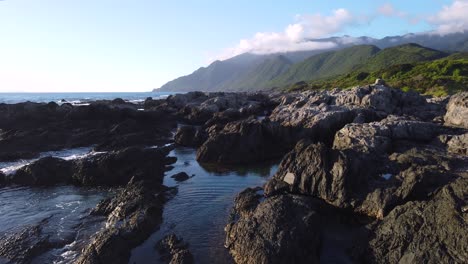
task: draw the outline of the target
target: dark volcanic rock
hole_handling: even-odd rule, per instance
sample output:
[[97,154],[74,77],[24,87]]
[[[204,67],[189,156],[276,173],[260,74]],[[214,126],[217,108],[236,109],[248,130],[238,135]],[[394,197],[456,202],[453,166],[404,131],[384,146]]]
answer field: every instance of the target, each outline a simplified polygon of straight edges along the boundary
[[468,259],[468,209],[467,205],[468,185],[468,178],[464,177],[457,180],[441,189],[430,199],[426,201],[412,201],[397,207],[380,222],[376,223],[370,228],[374,229],[365,258],[370,262],[379,263],[466,263]]
[[11,262],[7,263],[31,263],[34,257],[36,257],[50,249],[55,247],[55,245],[49,241],[49,237],[47,235],[43,234],[41,224],[32,226],[26,227],[18,232],[5,235],[0,238],[0,257],[1,257]]
[[185,94],[180,94],[169,96],[164,104],[160,105],[159,108],[170,109],[177,112],[177,115],[183,119],[184,123],[196,125],[202,125],[207,123],[207,126],[219,122],[224,123],[246,117],[250,115],[262,115],[266,112],[270,111],[276,104],[266,95],[262,94],[230,93],[223,93],[225,92],[214,93],[190,92]]
[[235,199],[234,204],[234,214],[238,214],[242,217],[245,217],[251,214],[253,210],[257,207],[260,202],[261,197],[263,196],[258,193],[262,190],[259,186],[255,188],[248,188],[238,194]]
[[73,173],[73,163],[59,158],[45,157],[31,164],[21,168],[17,171],[13,177],[11,177],[10,183],[18,184],[23,185],[54,185],[60,183],[67,183],[71,182],[71,177]]
[[153,182],[162,183],[164,173],[167,169],[167,165],[175,162],[175,158],[167,156],[171,148],[167,147],[161,148],[139,148],[133,147],[117,151],[100,154],[76,160],[64,160],[59,158],[47,157],[34,162],[20,169],[14,174],[7,178],[8,183],[27,185],[52,185],[62,183],[73,184],[83,186],[114,186],[125,185],[133,176],[137,180],[145,180],[149,182]]
[[367,153],[385,153],[391,151],[393,146],[393,141],[398,140],[410,140],[414,142],[428,142],[444,131],[443,127],[432,123],[413,120],[408,120],[392,115],[381,121],[361,124],[348,124],[336,133],[334,141],[334,148],[342,150],[348,149],[352,149]]
[[399,153],[395,153],[388,157],[364,153],[349,149],[342,151],[331,149],[322,144],[309,144],[305,142],[300,142],[293,151],[286,155],[273,179],[266,185],[265,190],[266,195],[272,195],[282,191],[286,191],[318,197],[340,208],[351,209],[355,212],[378,218],[382,218],[395,206],[409,200],[424,200],[433,191],[456,178],[451,172],[456,166],[463,166],[463,161],[452,162],[437,154],[437,150],[425,149],[421,150],[413,149]]
[[174,136],[174,141],[178,144],[182,146],[193,147],[197,147],[201,146],[208,136],[204,131],[202,128],[198,128],[194,126],[185,125],[187,126],[183,126],[179,127],[175,135]]
[[187,173],[183,172],[182,172],[175,174],[170,177],[175,179],[173,180],[180,182],[188,180],[190,177]]
[[92,212],[95,215],[103,215],[107,216],[106,228],[97,233],[94,237],[92,243],[85,248],[76,263],[127,263],[132,249],[140,244],[152,234],[159,226],[162,221],[162,216],[163,204],[165,200],[165,188],[160,185],[149,184],[142,181],[133,182],[133,178],[124,189],[113,198],[107,199],[98,204]]
[[[286,195],[270,197],[253,209],[249,206],[248,211],[244,211],[241,215],[245,215],[237,221],[229,224],[225,228],[227,234],[225,245],[228,248],[236,263],[319,263],[319,256],[321,244],[320,234],[321,226],[321,216],[317,211],[318,207],[312,198],[302,196]],[[245,194],[250,196],[249,192],[245,192]]]
[[197,150],[197,160],[201,162],[210,163],[233,164],[251,163],[268,160],[280,157],[292,147],[290,133],[290,129],[282,127],[279,124],[265,120],[260,121],[253,119],[244,120],[228,123],[221,131],[211,134],[207,141]]
[[69,104],[58,105],[54,104],[30,103],[30,102],[11,105],[0,104],[0,160],[6,161],[22,158],[30,158],[37,157],[39,152],[99,144],[98,149],[113,150],[132,146],[155,145],[168,142],[171,130],[175,124],[174,116],[164,111],[153,111],[149,112],[137,111],[137,106],[129,103],[103,101],[86,106],[73,106]]
[[166,236],[157,243],[156,247],[160,254],[161,254],[161,258],[164,262],[172,264],[190,264],[194,262],[192,255],[188,249],[188,245],[185,243],[174,234],[171,234]]
[[447,106],[447,110],[446,114],[444,118],[446,125],[452,126],[456,126],[466,128],[468,128],[468,92],[462,92],[451,96],[450,100]]
[[162,183],[162,178],[168,164],[175,162],[174,158],[166,157],[171,148],[129,148],[119,151],[107,153],[75,161],[75,170],[73,176],[74,184],[91,186],[100,185],[108,185],[113,186],[126,184],[133,176],[137,180],[141,180],[154,181]]

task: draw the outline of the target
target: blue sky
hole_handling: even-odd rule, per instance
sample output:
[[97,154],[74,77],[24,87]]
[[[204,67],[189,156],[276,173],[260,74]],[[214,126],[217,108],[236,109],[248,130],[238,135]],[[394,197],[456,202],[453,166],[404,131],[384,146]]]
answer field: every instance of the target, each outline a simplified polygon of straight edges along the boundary
[[174,0],[168,1],[144,0],[0,0],[0,92],[113,91],[148,91],[182,75],[186,75],[216,59],[224,59],[245,51],[264,52],[270,50],[297,49],[296,41],[306,38],[342,35],[381,37],[385,36],[442,29],[465,28],[468,23],[465,19],[467,0],[422,0],[390,1],[362,0],[358,1],[340,0],[323,1],[307,0],[288,1],[244,0],[233,1],[209,0]]

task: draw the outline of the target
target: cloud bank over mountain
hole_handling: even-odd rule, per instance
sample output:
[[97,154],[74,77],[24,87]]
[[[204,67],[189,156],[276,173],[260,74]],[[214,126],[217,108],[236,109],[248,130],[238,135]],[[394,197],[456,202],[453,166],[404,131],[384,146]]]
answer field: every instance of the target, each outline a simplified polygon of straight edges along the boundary
[[432,24],[436,27],[435,32],[439,34],[446,34],[463,32],[468,30],[468,0],[455,0],[452,4],[448,6],[444,6],[442,10],[435,15],[430,17],[427,21]]
[[296,15],[296,22],[287,26],[283,32],[258,32],[251,39],[241,39],[236,47],[226,49],[219,59],[226,59],[247,52],[258,54],[264,54],[282,52],[288,52],[306,50],[316,50],[333,48],[336,44],[332,42],[323,42],[307,41],[308,39],[319,38],[323,36],[330,35],[341,31],[346,27],[359,24],[363,21],[349,11],[342,8],[333,11],[328,17],[320,14],[306,15]]
[[[350,27],[364,27],[380,16],[403,20],[408,24],[426,23],[432,26],[433,30],[426,32],[420,34],[438,34],[443,35],[453,33],[460,33],[468,30],[468,0],[455,0],[449,5],[444,6],[435,14],[427,15],[423,17],[406,12],[398,9],[390,3],[386,3],[378,7],[373,14],[355,14],[344,8],[340,8],[332,11],[330,15],[315,14],[309,15],[297,15],[295,18],[295,23],[290,24],[281,32],[257,32],[253,37],[240,40],[238,44],[233,47],[227,48],[216,57],[216,59],[223,60],[233,57],[246,52],[257,54],[267,54],[283,52],[289,52],[309,50],[322,50],[335,48],[337,43],[330,41],[313,41],[315,39],[328,37],[341,32]],[[362,44],[362,39],[350,37],[346,40],[351,42],[355,40],[357,44]]]

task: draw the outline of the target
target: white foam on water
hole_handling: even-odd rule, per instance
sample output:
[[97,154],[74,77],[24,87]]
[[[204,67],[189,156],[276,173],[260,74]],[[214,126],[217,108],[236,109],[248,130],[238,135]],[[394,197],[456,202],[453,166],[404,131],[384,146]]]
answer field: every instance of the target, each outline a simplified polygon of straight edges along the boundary
[[136,99],[132,100],[128,100],[129,103],[135,104],[139,104],[144,102],[146,100],[144,99]]
[[77,241],[73,241],[72,243],[66,245],[64,248],[65,251],[61,254],[60,255],[61,259],[53,262],[55,264],[63,264],[72,262],[73,260],[77,258],[78,254],[79,253],[75,250],[72,249],[77,245]]
[[80,148],[68,149],[57,151],[50,151],[41,153],[38,158],[32,159],[23,160],[19,160],[12,162],[0,162],[0,171],[6,175],[10,175],[14,173],[19,169],[32,163],[42,158],[47,157],[53,157],[60,158],[66,160],[72,160],[79,159],[100,154],[104,153],[106,152],[98,152],[92,151],[92,147],[84,147]]

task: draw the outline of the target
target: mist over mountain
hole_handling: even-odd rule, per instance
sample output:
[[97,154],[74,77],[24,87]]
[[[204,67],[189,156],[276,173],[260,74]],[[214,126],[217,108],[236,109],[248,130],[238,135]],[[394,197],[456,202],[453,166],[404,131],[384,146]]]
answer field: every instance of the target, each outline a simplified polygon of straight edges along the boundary
[[[223,61],[215,61],[207,67],[202,67],[189,75],[180,77],[165,84],[158,91],[250,91],[270,89],[276,86],[285,85],[304,80],[310,80],[338,75],[361,68],[369,70],[375,70],[401,63],[410,63],[440,58],[453,52],[468,51],[468,32],[442,35],[433,33],[408,34],[400,36],[390,36],[379,39],[368,37],[355,37],[347,36],[318,39],[310,39],[306,41],[333,43],[333,48],[270,54],[259,54],[245,53]],[[410,43],[419,45],[401,46]],[[391,47],[400,47],[395,49]],[[360,66],[364,64],[368,66]]]

